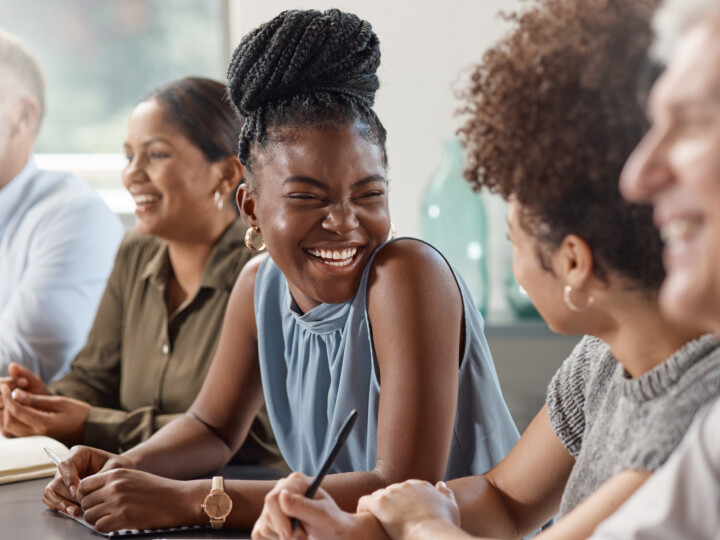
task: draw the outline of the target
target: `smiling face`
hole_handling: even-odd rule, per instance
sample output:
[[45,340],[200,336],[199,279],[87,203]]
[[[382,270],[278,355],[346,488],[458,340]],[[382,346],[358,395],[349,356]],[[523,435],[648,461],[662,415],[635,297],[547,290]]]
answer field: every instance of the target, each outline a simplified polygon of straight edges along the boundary
[[306,312],[322,303],[340,303],[351,299],[357,292],[363,270],[372,252],[387,239],[390,226],[387,187],[381,147],[359,134],[355,126],[339,126],[333,129],[309,128],[290,133],[286,141],[272,143],[258,153],[249,182],[251,189],[244,188],[241,206],[247,223],[259,227],[270,255],[286,277],[294,299],[302,311]]
[[663,256],[667,276],[660,293],[660,305],[668,315],[679,320],[707,323],[711,321],[714,329],[720,329],[720,260],[716,254],[720,243],[720,38],[720,20],[697,25],[685,34],[669,66],[653,88],[650,99],[653,126],[628,161],[621,179],[621,190],[628,199],[639,202],[648,202],[654,204],[654,219],[665,241]]
[[175,239],[190,241],[205,235],[204,223],[217,218],[218,212],[213,203],[213,195],[221,175],[217,165],[209,162],[199,148],[191,143],[173,124],[167,122],[163,107],[153,99],[137,104],[131,115],[124,149],[128,162],[122,174],[123,183],[136,202],[136,226],[139,231],[170,240]]

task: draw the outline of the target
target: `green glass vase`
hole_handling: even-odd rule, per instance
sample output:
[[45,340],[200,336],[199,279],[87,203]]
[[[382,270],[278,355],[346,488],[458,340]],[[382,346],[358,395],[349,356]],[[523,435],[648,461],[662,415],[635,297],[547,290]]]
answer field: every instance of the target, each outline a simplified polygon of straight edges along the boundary
[[424,197],[422,209],[421,234],[422,238],[439,249],[457,270],[469,287],[477,308],[486,316],[489,295],[488,284],[487,221],[485,210],[481,196],[473,191],[470,183],[463,178],[464,164],[464,152],[459,140],[453,138],[444,141],[442,159],[439,167],[431,177]]
[[504,284],[505,295],[509,306],[514,314],[516,318],[525,319],[539,319],[540,315],[531,300],[529,296],[522,286],[517,282],[511,269],[506,276]]

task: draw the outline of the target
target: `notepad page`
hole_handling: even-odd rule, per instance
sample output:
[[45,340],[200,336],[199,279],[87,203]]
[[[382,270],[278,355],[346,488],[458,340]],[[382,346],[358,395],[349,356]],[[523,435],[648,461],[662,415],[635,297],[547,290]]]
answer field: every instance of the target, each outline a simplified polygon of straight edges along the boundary
[[17,438],[0,438],[0,484],[55,475],[56,468],[54,464],[44,452],[45,447],[51,449],[62,459],[69,453],[69,449],[57,440],[42,436],[32,436]]

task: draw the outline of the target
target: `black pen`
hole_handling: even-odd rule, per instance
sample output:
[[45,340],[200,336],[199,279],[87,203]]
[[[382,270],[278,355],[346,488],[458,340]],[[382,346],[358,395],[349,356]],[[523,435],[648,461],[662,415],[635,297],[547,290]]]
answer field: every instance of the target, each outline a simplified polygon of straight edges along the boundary
[[[342,447],[356,420],[358,414],[357,410],[353,409],[343,424],[338,434],[335,439],[335,443],[329,454],[326,458],[312,484],[309,486],[304,495],[307,498],[313,498],[321,482],[326,475],[329,469]],[[292,531],[294,532],[299,522],[297,518],[292,518],[291,523]]]

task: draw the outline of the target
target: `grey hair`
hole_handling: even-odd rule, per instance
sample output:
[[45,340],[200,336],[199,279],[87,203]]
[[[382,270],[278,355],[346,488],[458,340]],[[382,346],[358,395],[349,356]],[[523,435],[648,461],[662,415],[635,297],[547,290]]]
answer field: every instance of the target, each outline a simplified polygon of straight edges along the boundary
[[674,52],[678,41],[683,33],[700,22],[720,17],[720,0],[665,0],[653,17],[653,26],[656,37],[651,49],[651,56],[662,63],[667,63]]
[[[23,90],[37,99],[40,107],[40,117],[38,121],[38,127],[45,111],[45,77],[39,61],[30,51],[20,38],[0,28],[0,70],[6,70],[13,75],[22,86]],[[3,74],[3,80],[8,74]],[[2,92],[8,91],[3,87]]]

